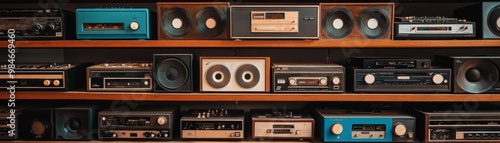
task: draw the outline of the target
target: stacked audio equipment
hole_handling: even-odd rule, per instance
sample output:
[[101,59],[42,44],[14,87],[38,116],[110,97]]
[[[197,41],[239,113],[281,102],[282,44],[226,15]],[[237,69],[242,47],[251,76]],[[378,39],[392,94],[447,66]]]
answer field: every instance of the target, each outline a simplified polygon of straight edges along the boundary
[[150,25],[149,10],[146,8],[76,8],[76,31],[77,39],[150,39]]
[[159,107],[147,106],[139,106],[138,108],[127,110],[111,109],[111,108],[103,110],[98,113],[98,126],[99,138],[105,140],[172,140],[174,135],[174,130],[177,126],[176,122],[177,118],[178,107],[158,106]]
[[54,140],[55,134],[54,112],[55,108],[53,107],[45,107],[39,106],[37,107],[33,107],[25,109],[22,114],[19,118],[21,120],[20,125],[19,131],[21,132],[20,137],[26,140]]
[[153,54],[153,75],[155,79],[154,90],[156,92],[193,92],[193,54]]
[[285,64],[273,63],[272,67],[273,77],[272,82],[273,84],[272,88],[273,92],[334,92],[343,93],[345,88],[344,77],[344,72],[345,70],[343,66],[336,64],[315,64],[311,63],[307,64],[301,63],[293,63]]
[[496,1],[486,2],[485,0],[484,2],[472,5],[457,9],[453,12],[455,17],[463,17],[478,23],[476,31],[478,31],[478,37],[485,39],[500,39],[500,2]]
[[389,40],[393,39],[392,30],[393,32],[394,3],[321,3],[321,30],[320,39],[345,40]]
[[200,91],[203,92],[270,92],[270,57],[205,57],[201,56],[200,59]]
[[8,65],[4,65],[0,66],[0,75],[2,75],[0,79],[0,87],[4,89],[8,88],[12,83],[7,81],[15,81],[15,89],[18,90],[69,90],[77,88],[83,87],[85,82],[85,77],[81,75],[85,75],[85,69],[89,64],[55,64],[57,63],[49,64],[20,64],[22,63],[16,65],[15,70],[14,77],[12,80],[9,76],[9,69]]
[[231,39],[318,39],[319,33],[318,13],[319,7],[316,5],[231,5],[230,16],[231,16],[230,29]]
[[29,40],[38,39],[65,39],[65,19],[63,15],[63,11],[59,9],[0,9],[0,39],[9,39],[9,29],[15,30],[14,34],[16,39],[25,39]]
[[112,62],[106,63],[98,64],[87,68],[87,91],[152,91],[153,80],[151,76],[151,62]]
[[229,3],[225,2],[189,3],[158,2],[157,4],[158,14],[158,39],[162,40],[169,39],[228,39],[228,17]]
[[97,124],[95,121],[97,118],[97,114],[100,107],[97,105],[74,105],[72,106],[67,106],[55,109],[55,127],[56,137],[55,135],[56,140],[85,140],[90,141],[98,138],[97,131]]
[[225,140],[239,140],[244,138],[244,110],[236,110],[214,109],[203,110],[199,109],[193,109],[184,114],[180,121],[181,129],[180,128],[181,139],[202,139]]
[[303,112],[295,110],[282,110],[284,111],[276,110],[252,110],[252,138],[261,140],[268,139],[296,139],[300,140],[307,139],[314,139],[314,130],[315,122],[313,118]]
[[494,109],[490,110],[482,110],[482,109],[471,111],[465,111],[461,110],[456,112],[451,110],[439,110],[433,111],[421,110],[417,110],[417,117],[419,124],[416,124],[420,127],[419,132],[423,134],[420,139],[426,142],[469,142],[473,143],[482,142],[500,142],[500,126],[498,125],[500,121],[500,111]]
[[463,39],[468,38],[468,39],[476,37],[476,23],[468,21],[464,19],[453,18],[443,17],[422,17],[408,16],[406,17],[397,17],[395,21],[395,38],[398,39]]
[[415,118],[406,114],[391,110],[383,110],[363,111],[336,109],[317,109],[318,117],[316,120],[319,135],[324,142],[415,142]]
[[453,93],[499,93],[500,91],[499,73],[500,61],[500,56],[453,56],[449,57],[441,56],[436,56],[435,58],[436,64],[446,67],[452,68],[453,70],[452,78],[454,82],[453,85]]
[[350,68],[349,76],[353,77],[352,84],[354,92],[451,92],[451,68],[431,67],[431,59],[425,59],[415,58],[417,59],[392,57],[383,58],[373,57],[353,57],[351,59],[353,67]]

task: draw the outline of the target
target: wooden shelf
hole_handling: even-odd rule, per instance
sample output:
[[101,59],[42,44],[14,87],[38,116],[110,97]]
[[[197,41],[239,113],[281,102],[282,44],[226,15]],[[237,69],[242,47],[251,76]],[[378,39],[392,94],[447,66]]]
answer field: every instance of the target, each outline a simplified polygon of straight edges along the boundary
[[[388,93],[353,93],[331,94],[322,93],[318,94],[286,93],[145,93],[137,92],[133,93],[129,92],[88,92],[78,91],[56,92],[38,92],[18,91],[16,94],[16,100],[122,100],[145,101],[286,101],[298,102],[305,101],[341,101],[364,102],[448,102],[462,102],[467,101],[490,102],[500,101],[500,94],[439,94],[431,93],[427,94],[421,93],[400,93],[396,94]],[[4,100],[9,98],[9,95],[6,91],[0,94],[0,99]]]
[[[169,143],[216,143],[214,142],[221,143],[235,143],[233,142],[240,143],[322,143],[319,141],[314,140],[312,141],[247,141],[243,140],[245,141],[167,141]],[[67,142],[74,143],[90,143],[88,142],[95,143],[108,143],[112,142],[127,143],[138,143],[138,141],[7,141],[4,143],[69,143]],[[142,143],[157,143],[160,141],[139,141]],[[166,142],[165,141],[161,141],[164,142]]]
[[[235,40],[44,40],[39,41],[15,41],[14,45],[18,48],[104,48],[102,47],[111,48],[190,48],[403,48],[407,47],[412,48],[448,48],[471,47],[500,47],[500,40],[397,40],[367,41],[344,41],[322,40],[243,40],[239,41]],[[1,45],[6,45],[8,44],[5,40]],[[5,48],[8,46],[2,46]]]

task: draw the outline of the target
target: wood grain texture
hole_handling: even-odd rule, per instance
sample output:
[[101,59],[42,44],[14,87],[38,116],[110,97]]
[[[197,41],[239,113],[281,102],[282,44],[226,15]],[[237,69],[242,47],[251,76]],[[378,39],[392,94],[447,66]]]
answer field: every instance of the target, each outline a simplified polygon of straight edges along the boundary
[[[342,101],[365,102],[496,102],[500,101],[500,94],[434,94],[412,93],[398,94],[386,93],[354,93],[332,94],[323,93],[319,94],[287,93],[281,94],[283,93],[171,93],[127,92],[95,92],[73,91],[61,91],[57,92],[53,91],[42,92],[26,91],[18,91],[16,94],[16,100],[121,100],[144,101],[285,101],[298,102],[321,101]],[[6,91],[0,94],[0,99],[5,100],[9,99],[9,95]]]
[[[48,40],[44,41],[17,41],[13,44],[18,48],[71,48],[134,48],[196,48],[455,48],[486,47],[500,47],[500,40],[388,40],[366,41],[343,41],[321,40],[240,40],[242,41],[234,40]],[[8,43],[5,40],[1,45],[5,45],[0,48],[7,48]]]

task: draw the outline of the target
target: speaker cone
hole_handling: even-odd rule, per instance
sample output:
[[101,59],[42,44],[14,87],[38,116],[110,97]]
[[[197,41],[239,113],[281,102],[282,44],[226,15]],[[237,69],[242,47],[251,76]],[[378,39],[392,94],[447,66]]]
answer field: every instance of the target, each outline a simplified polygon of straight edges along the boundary
[[347,36],[352,32],[353,26],[353,19],[352,15],[347,9],[343,8],[333,8],[324,15],[322,22],[322,26],[325,33],[330,37],[335,39],[339,39]]
[[208,69],[205,76],[206,80],[211,87],[216,88],[221,88],[227,86],[228,82],[229,83],[231,76],[231,74],[228,68],[222,65],[214,65]]
[[260,76],[258,68],[251,64],[246,64],[242,65],[237,69],[235,77],[236,77],[237,84],[244,88],[251,88],[255,86],[259,83],[260,77]]
[[196,16],[196,28],[198,32],[202,35],[206,37],[214,37],[222,33],[224,30],[226,26],[226,19],[223,13],[219,10],[213,7],[206,7],[198,12]]
[[486,60],[481,60],[475,59],[477,60],[470,60],[466,61],[459,66],[457,70],[456,81],[458,86],[462,89],[468,92],[473,93],[481,93],[486,92],[495,86],[498,80],[499,74],[496,66],[492,63]]
[[86,119],[88,117],[84,117],[84,113],[79,114],[77,113],[73,113],[65,112],[67,113],[62,113],[62,115],[58,115],[57,120],[61,122],[62,123],[56,123],[58,124],[58,128],[57,129],[59,134],[58,135],[65,139],[83,139],[88,137],[89,132],[86,127],[88,127],[88,121],[82,121],[82,119]]
[[188,12],[184,9],[180,8],[172,8],[167,11],[163,13],[161,26],[164,33],[170,37],[174,38],[181,37],[185,35],[190,31],[191,27],[191,19]]
[[498,36],[500,36],[500,6],[495,6],[488,14],[487,19],[487,23],[488,27],[492,33]]
[[383,9],[376,7],[371,7],[364,10],[359,14],[357,23],[361,34],[366,37],[370,39],[374,39],[378,38],[382,36],[387,32],[390,25],[390,20],[389,16]]
[[189,76],[188,70],[189,70],[185,64],[181,61],[179,59],[173,58],[170,58],[166,59],[161,62],[156,70],[156,79],[159,84],[162,88],[173,90],[177,89],[183,86],[188,82]]

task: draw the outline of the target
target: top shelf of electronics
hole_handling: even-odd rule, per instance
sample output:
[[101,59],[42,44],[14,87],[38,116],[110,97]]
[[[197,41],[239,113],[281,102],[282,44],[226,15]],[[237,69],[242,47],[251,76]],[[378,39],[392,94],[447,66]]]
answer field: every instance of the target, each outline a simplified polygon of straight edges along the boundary
[[[51,40],[29,41],[23,41],[19,40],[14,42],[15,48],[95,48],[167,48],[239,48],[462,48],[485,47],[500,47],[500,40],[388,40],[366,41],[339,41],[305,40]],[[1,45],[7,45],[9,44],[6,39]],[[7,48],[7,46],[2,46],[3,48]]]

